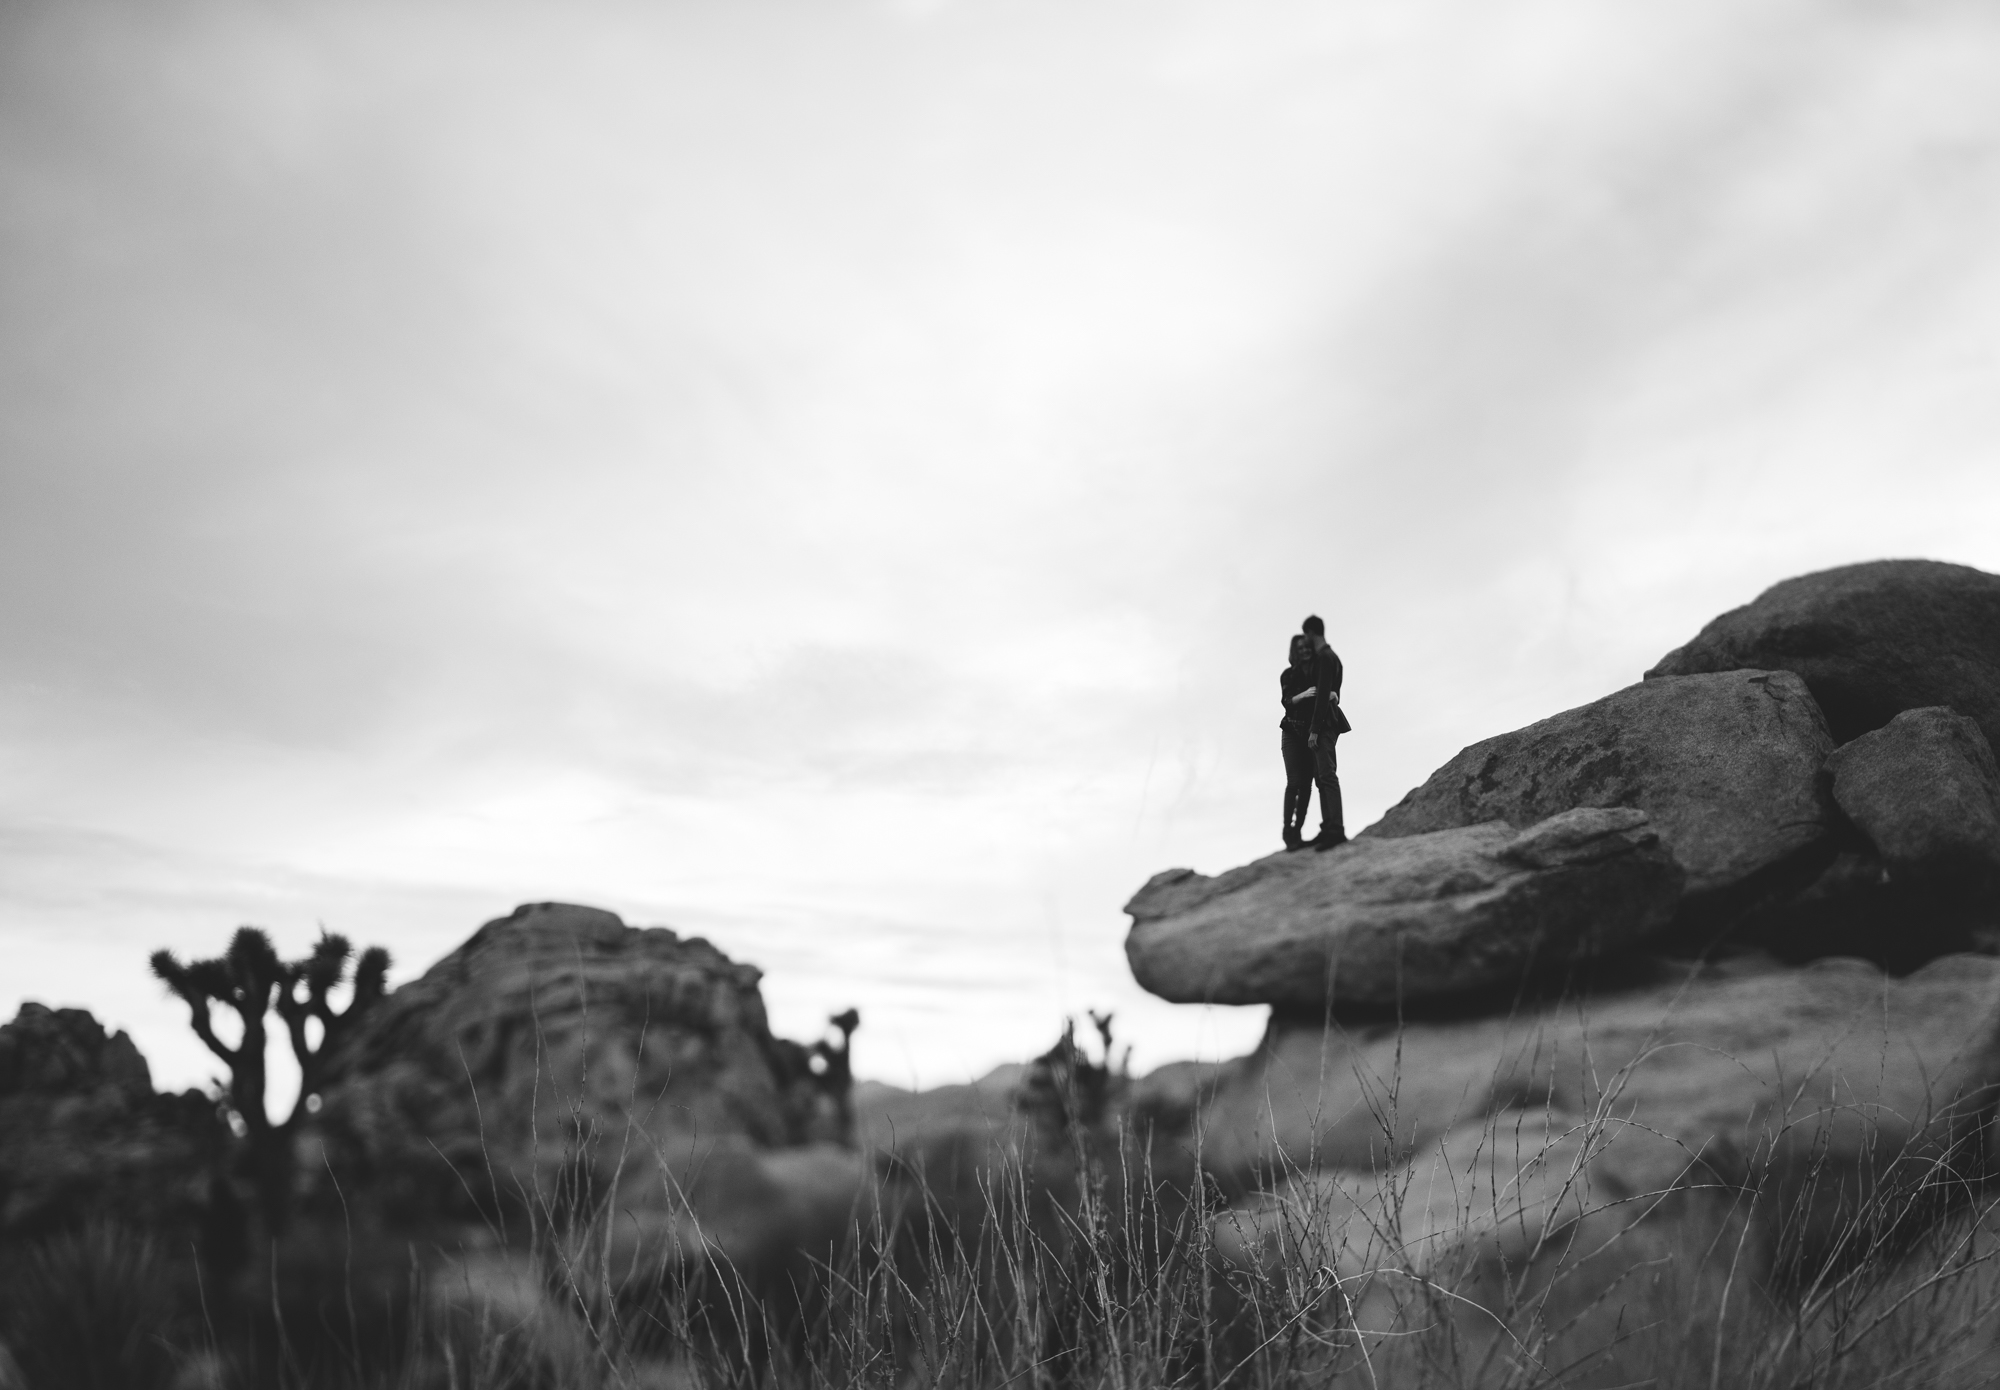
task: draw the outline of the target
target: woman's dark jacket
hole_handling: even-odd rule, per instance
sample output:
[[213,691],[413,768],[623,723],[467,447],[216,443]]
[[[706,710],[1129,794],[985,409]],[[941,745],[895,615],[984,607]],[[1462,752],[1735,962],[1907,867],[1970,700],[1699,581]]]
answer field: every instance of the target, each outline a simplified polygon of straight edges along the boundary
[[1293,697],[1311,687],[1313,666],[1310,661],[1302,665],[1288,665],[1280,672],[1281,700],[1284,712],[1280,728],[1290,728],[1302,733],[1308,729],[1315,701],[1309,700],[1293,703]]

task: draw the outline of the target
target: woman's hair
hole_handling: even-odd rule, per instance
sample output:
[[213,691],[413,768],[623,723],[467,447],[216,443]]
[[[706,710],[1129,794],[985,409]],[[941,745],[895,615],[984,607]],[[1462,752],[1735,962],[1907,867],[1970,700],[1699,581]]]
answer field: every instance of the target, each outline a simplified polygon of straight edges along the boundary
[[1290,640],[1289,651],[1289,660],[1295,664],[1305,659],[1310,653],[1310,646],[1309,639],[1302,634],[1294,634]]

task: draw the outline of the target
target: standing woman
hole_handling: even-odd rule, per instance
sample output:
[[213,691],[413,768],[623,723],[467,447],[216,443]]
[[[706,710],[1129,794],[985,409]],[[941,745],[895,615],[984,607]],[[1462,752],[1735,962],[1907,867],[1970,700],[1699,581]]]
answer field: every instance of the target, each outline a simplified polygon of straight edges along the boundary
[[1302,830],[1309,808],[1314,784],[1315,756],[1308,740],[1317,689],[1313,685],[1313,648],[1309,638],[1302,634],[1290,639],[1290,664],[1280,672],[1281,696],[1284,712],[1281,722],[1281,748],[1286,774],[1283,842],[1288,850],[1303,848]]

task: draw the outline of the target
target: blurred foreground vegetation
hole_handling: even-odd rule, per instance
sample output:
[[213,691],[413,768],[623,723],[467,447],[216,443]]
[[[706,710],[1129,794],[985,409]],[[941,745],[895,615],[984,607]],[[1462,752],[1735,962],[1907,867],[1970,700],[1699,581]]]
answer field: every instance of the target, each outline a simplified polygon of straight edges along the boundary
[[1251,1232],[1206,1188],[1179,1189],[1132,1165],[1133,1143],[1094,1144],[1075,1129],[1070,1153],[1054,1156],[1080,1179],[1067,1193],[1038,1188],[1032,1161],[967,1184],[883,1160],[885,1184],[906,1196],[858,1214],[844,1242],[778,1270],[738,1271],[689,1242],[664,1259],[614,1261],[620,1210],[584,1191],[556,1192],[521,1208],[508,1228],[451,1249],[306,1221],[261,1248],[232,1288],[205,1288],[194,1253],[103,1221],[49,1238],[7,1265],[0,1308],[0,1387],[34,1390],[361,1390],[584,1390],[734,1387],[914,1390],[918,1387],[1450,1387],[1972,1387],[2000,1382],[2000,1341],[1989,1312],[2000,1300],[2000,1214],[1981,1192],[1954,1192],[1946,1219],[1913,1224],[1908,1192],[1853,1207],[1847,1230],[1815,1233],[1813,1258],[1747,1249],[1747,1206],[1774,1195],[1689,1191],[1651,1195],[1651,1218],[1602,1235],[1590,1214],[1512,1246],[1474,1209],[1441,1260],[1400,1246],[1392,1218],[1411,1193],[1389,1191],[1377,1209],[1297,1202]]

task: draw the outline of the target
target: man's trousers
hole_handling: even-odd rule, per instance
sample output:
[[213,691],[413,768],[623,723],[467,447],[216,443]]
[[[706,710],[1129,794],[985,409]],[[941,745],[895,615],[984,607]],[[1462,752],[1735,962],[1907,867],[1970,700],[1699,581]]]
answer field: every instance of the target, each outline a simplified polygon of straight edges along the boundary
[[1318,736],[1314,762],[1314,775],[1319,789],[1322,821],[1321,834],[1332,831],[1344,834],[1344,812],[1341,789],[1337,773],[1336,745],[1339,734],[1323,730]]

